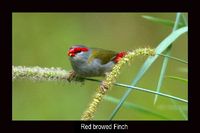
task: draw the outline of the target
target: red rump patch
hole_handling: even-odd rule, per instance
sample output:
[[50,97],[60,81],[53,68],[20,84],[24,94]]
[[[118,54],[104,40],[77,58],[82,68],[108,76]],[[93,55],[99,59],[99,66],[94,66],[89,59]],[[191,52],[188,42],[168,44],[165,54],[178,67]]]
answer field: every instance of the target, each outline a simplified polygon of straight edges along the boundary
[[73,48],[68,51],[68,56],[75,56],[76,53],[83,52],[87,52],[88,50],[88,48],[75,47],[77,48]]
[[115,57],[113,60],[115,63],[118,63],[120,59],[124,57],[127,53],[128,52],[119,52]]

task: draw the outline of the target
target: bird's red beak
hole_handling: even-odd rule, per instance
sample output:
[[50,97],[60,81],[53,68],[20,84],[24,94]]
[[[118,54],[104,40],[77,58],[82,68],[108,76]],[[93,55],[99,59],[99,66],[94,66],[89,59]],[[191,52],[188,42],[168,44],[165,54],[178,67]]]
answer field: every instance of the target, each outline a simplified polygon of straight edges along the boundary
[[68,56],[72,57],[75,56],[74,51],[74,49],[70,49],[68,52]]
[[68,51],[67,55],[70,56],[71,56],[71,53]]

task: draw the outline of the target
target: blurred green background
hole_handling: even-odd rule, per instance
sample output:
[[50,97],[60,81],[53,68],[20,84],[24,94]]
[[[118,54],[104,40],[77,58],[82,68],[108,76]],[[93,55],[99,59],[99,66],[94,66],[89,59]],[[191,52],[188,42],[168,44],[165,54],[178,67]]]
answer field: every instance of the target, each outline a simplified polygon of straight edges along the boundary
[[[155,48],[172,30],[172,27],[167,26],[146,20],[141,15],[147,15],[175,21],[176,13],[12,13],[12,49],[13,65],[18,66],[60,67],[71,71],[70,63],[66,54],[67,49],[74,44],[83,44],[90,47],[97,47],[119,51],[147,47]],[[99,83],[88,81],[83,85],[79,83],[49,82],[36,82],[21,80],[19,81],[13,81],[12,96],[12,116],[13,120],[80,120],[81,115],[85,110],[93,96]],[[169,98],[159,96],[156,105],[153,104],[154,98],[153,94],[135,90],[128,97],[127,101],[154,111],[163,115],[172,120],[181,120],[185,119],[178,109]],[[153,64],[151,68],[140,81],[137,86],[155,90],[158,82],[163,57],[159,57],[159,59]],[[161,92],[173,95],[182,98],[187,99],[188,95],[188,88],[187,84],[173,79],[166,78],[161,89]],[[117,114],[114,119],[121,120],[160,120],[161,118],[142,112],[133,109],[129,109],[122,107]],[[121,74],[117,81],[121,83],[130,84],[135,75],[147,57],[137,57],[133,62],[131,66],[125,66],[122,70]],[[181,59],[188,60],[187,34],[184,34],[175,41],[172,50],[172,55]],[[187,65],[170,59],[167,69],[166,75],[178,76],[183,78],[187,78]],[[107,120],[117,104],[104,100],[100,105],[95,116],[95,120]],[[108,95],[120,99],[127,89],[114,86]],[[182,109],[187,117],[188,107],[186,103],[176,102]]]

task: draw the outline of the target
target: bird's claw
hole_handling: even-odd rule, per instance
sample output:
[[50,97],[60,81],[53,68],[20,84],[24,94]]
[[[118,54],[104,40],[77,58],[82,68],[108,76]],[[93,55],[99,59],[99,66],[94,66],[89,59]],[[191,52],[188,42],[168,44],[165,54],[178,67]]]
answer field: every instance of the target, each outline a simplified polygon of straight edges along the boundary
[[74,80],[75,81],[83,82],[84,80],[84,78],[83,78],[79,76],[78,76],[76,72],[72,70],[71,72],[70,70],[68,77],[67,78],[68,82],[70,82]]
[[73,70],[69,72],[69,74],[67,78],[68,82],[70,82],[75,79],[77,75],[75,71],[74,72]]

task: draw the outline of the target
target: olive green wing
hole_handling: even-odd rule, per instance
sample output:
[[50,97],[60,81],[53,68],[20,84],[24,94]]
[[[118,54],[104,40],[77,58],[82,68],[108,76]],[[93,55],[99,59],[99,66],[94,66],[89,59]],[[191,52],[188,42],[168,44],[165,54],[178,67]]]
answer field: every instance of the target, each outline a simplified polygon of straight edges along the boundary
[[91,63],[92,60],[96,58],[96,59],[100,59],[102,64],[105,64],[112,60],[115,56],[116,56],[117,52],[109,50],[99,49],[92,49],[92,52],[88,59],[88,63]]

